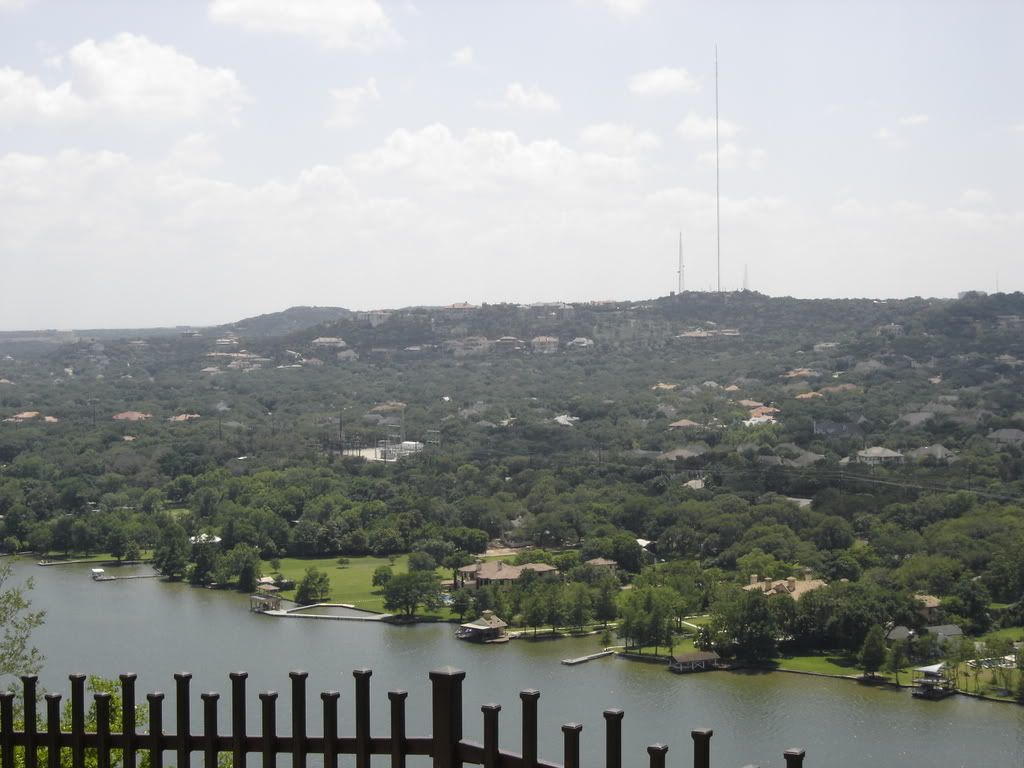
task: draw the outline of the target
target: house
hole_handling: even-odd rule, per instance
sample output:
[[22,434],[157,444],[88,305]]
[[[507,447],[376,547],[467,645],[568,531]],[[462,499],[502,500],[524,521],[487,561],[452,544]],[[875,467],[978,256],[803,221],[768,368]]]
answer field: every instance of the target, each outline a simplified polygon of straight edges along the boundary
[[990,432],[986,438],[1002,446],[1020,446],[1024,441],[1024,430],[1013,428],[1003,428]]
[[493,347],[496,352],[518,352],[525,349],[526,343],[522,340],[512,336],[503,336],[493,342]]
[[812,572],[810,568],[804,568],[803,579],[799,580],[792,576],[778,581],[767,577],[762,582],[756,574],[751,574],[749,583],[742,588],[747,591],[760,591],[769,596],[779,594],[787,594],[795,600],[799,599],[803,594],[828,585],[824,580],[811,578]]
[[904,460],[903,455],[897,451],[878,446],[873,447],[858,451],[856,461],[858,463],[870,465],[887,465],[902,464]]
[[953,451],[949,450],[939,443],[908,451],[904,456],[915,461],[920,461],[931,460],[942,463],[950,463],[956,460],[956,456]]
[[914,631],[905,626],[901,625],[893,626],[886,634],[885,637],[886,642],[905,642],[914,636]]
[[538,336],[531,339],[531,347],[533,352],[543,354],[550,354],[558,352],[559,348],[559,339],[551,336]]
[[567,347],[571,349],[588,349],[594,346],[594,341],[586,337],[576,337],[567,343]]
[[932,595],[919,593],[914,595],[918,613],[925,622],[932,622],[937,620],[940,608],[940,599]]
[[317,337],[310,343],[315,347],[324,348],[345,349],[348,345],[341,337]]
[[678,656],[672,655],[669,666],[670,671],[678,673],[685,673],[705,671],[716,669],[718,665],[719,656],[716,652],[710,651],[701,651]]
[[923,627],[921,631],[922,635],[928,634],[936,637],[940,646],[952,641],[961,639],[963,635],[961,628],[955,625],[948,624],[946,625],[935,625]]
[[689,419],[684,418],[672,423],[667,427],[670,429],[692,429],[702,427],[699,423]]
[[616,560],[600,557],[596,557],[584,562],[585,565],[605,570],[613,571],[617,570],[619,564]]
[[938,699],[943,698],[955,692],[955,681],[946,674],[946,667],[944,661],[937,664],[914,668],[912,682],[915,686],[912,695],[916,697],[930,699]]
[[493,584],[497,585],[510,584],[518,581],[524,572],[531,571],[540,575],[553,574],[558,575],[558,569],[551,565],[544,563],[529,563],[521,565],[510,564],[500,560],[476,563],[458,568],[458,586],[465,586],[467,581],[473,581],[477,587]]
[[457,638],[472,642],[491,643],[504,642],[508,640],[507,623],[502,620],[490,610],[485,610],[477,620],[462,624],[456,632]]

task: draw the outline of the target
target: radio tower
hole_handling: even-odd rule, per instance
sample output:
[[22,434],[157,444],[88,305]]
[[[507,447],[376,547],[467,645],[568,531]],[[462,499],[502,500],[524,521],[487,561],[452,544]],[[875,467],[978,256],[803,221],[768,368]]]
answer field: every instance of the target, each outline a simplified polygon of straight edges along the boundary
[[744,292],[748,291],[748,265],[744,265],[743,285],[742,287]]
[[685,291],[685,270],[683,254],[682,234],[681,231],[679,235],[678,274],[678,293],[681,294]]
[[720,235],[720,163],[719,140],[719,117],[718,72],[718,54],[716,43],[715,48],[715,133],[716,159],[716,241],[717,275],[718,293],[722,293],[721,282]]

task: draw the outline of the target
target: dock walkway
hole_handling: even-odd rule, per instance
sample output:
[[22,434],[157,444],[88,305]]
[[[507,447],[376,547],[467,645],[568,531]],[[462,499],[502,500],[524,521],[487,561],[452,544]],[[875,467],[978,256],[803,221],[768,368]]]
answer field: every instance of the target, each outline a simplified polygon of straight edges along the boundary
[[614,654],[615,650],[605,650],[580,657],[564,659],[560,661],[564,665],[572,666],[588,662],[592,660],[609,656]]

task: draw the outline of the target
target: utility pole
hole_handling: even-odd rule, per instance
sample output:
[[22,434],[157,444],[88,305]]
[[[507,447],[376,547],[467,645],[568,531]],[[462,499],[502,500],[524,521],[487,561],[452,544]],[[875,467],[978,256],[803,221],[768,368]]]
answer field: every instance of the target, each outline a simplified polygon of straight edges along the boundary
[[721,280],[720,237],[720,159],[719,136],[719,98],[718,75],[718,52],[716,43],[715,48],[715,136],[716,158],[716,245],[717,279],[718,294],[722,293]]

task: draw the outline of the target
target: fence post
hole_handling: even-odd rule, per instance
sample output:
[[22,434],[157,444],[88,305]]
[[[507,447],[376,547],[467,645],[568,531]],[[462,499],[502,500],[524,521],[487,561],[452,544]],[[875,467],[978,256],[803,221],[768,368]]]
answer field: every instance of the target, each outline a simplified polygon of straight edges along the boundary
[[134,673],[120,674],[122,705],[122,732],[124,739],[124,746],[122,756],[122,768],[136,768],[136,725],[135,698],[135,682],[138,676]]
[[262,709],[262,740],[263,744],[262,761],[262,768],[276,768],[276,701],[278,696],[276,692],[259,693]]
[[150,768],[163,768],[163,706],[164,695],[161,691],[147,694],[149,709],[149,731],[151,742],[149,751],[150,759]]
[[622,748],[622,738],[621,729],[624,712],[620,709],[609,709],[604,711],[603,715],[606,722],[606,768],[621,768],[622,764],[621,754]]
[[72,768],[84,768],[85,762],[84,736],[85,732],[85,688],[86,676],[82,674],[75,674],[68,676],[71,683],[71,718],[72,740]]
[[218,728],[217,721],[218,717],[217,709],[219,694],[214,692],[201,693],[204,712],[204,768],[217,768],[218,754],[217,744]]
[[462,696],[461,687],[466,673],[450,666],[429,672],[429,677],[432,683],[433,768],[461,768],[462,764],[458,754],[459,747],[462,737]]
[[484,722],[484,756],[483,764],[484,768],[497,768],[499,751],[499,715],[501,708],[500,704],[493,703],[481,706]]
[[191,674],[187,673],[175,673],[174,678],[176,682],[176,710],[178,747],[177,752],[177,766],[184,767],[190,765],[191,738],[190,725],[190,707],[189,690]]
[[784,751],[784,757],[787,768],[802,768],[805,755],[805,750],[801,748],[791,748]]
[[97,723],[96,727],[97,743],[97,768],[110,768],[110,703],[111,697],[109,693],[95,693],[93,697],[95,702]]
[[537,765],[538,751],[538,704],[540,691],[535,689],[527,689],[521,691],[519,695],[522,702],[522,757],[525,768],[533,768]]
[[337,768],[338,762],[338,703],[341,695],[338,691],[321,692],[320,696],[323,703],[323,761],[325,768]]
[[696,729],[691,731],[691,736],[694,742],[694,768],[710,768],[710,741],[713,735],[713,729]]
[[371,669],[357,669],[352,672],[355,682],[355,710],[356,732],[356,768],[370,768],[370,692],[369,683],[372,673]]
[[246,742],[247,735],[246,730],[246,710],[245,693],[247,672],[231,672],[229,676],[232,687],[232,746],[233,768],[246,768],[247,757]]
[[0,768],[14,768],[13,732],[14,728],[13,719],[13,712],[14,694],[10,692],[0,692]]
[[25,768],[37,768],[37,712],[36,689],[37,677],[33,675],[21,676],[23,687],[23,704],[25,740],[24,761]]
[[582,724],[578,723],[568,723],[562,725],[563,739],[564,768],[579,768],[580,764],[580,735],[582,728]]
[[666,756],[668,750],[668,746],[663,744],[655,744],[647,747],[647,751],[649,755],[649,768],[665,768]]
[[47,762],[48,768],[59,768],[61,760],[60,745],[61,728],[60,724],[61,714],[61,695],[50,693],[45,696],[47,704]]
[[291,680],[292,716],[292,768],[304,768],[306,751],[306,681],[308,677],[308,673],[304,671],[293,671],[288,673]]
[[390,713],[391,729],[391,768],[405,768],[406,738],[406,724],[405,703],[408,693],[402,690],[388,692],[388,697],[391,703]]

